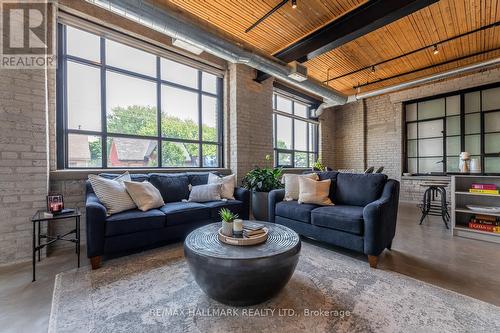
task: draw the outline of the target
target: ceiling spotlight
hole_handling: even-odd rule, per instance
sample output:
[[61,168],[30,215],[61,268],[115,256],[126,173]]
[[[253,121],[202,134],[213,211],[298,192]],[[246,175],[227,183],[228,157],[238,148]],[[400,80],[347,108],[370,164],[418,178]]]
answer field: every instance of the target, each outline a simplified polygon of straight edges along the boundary
[[372,65],[371,69],[371,73],[375,73],[376,70],[374,65],[373,67]]
[[291,0],[292,7],[293,9],[297,8],[297,0]]
[[439,53],[438,45],[436,43],[433,47],[433,54],[436,55]]

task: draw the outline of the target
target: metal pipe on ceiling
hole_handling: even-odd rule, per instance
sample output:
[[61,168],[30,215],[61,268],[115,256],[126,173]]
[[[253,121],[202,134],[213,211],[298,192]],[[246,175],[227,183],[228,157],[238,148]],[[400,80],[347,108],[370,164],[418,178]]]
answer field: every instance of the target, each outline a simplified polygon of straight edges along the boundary
[[280,80],[300,89],[319,96],[323,98],[325,103],[329,106],[341,105],[346,103],[347,99],[346,95],[311,78],[301,82],[296,81],[288,76],[291,72],[290,66],[276,58],[263,56],[237,45],[232,41],[213,31],[209,31],[189,22],[173,13],[143,0],[87,0],[87,1],[103,8],[166,34],[173,38],[181,40],[232,63],[244,64],[273,76]]

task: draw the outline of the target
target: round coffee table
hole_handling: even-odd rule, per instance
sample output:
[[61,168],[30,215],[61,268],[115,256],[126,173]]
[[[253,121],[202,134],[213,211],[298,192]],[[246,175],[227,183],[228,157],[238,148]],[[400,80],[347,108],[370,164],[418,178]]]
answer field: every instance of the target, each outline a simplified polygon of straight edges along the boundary
[[269,228],[269,236],[267,241],[259,245],[247,246],[235,246],[222,243],[218,240],[217,233],[222,223],[215,223],[198,228],[189,234],[184,243],[184,252],[191,271],[198,285],[208,296],[222,303],[231,305],[242,306],[257,304],[269,299],[278,293],[287,283],[291,277],[298,262],[301,245],[299,235],[289,228],[278,224],[256,221]]

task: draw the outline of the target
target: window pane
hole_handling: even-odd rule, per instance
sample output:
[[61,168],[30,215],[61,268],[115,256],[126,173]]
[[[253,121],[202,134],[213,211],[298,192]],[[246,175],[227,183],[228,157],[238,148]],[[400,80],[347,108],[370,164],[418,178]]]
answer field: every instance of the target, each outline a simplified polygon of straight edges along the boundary
[[411,104],[406,105],[406,121],[413,121],[417,120],[417,104],[415,103]]
[[442,97],[441,99],[432,100],[418,103],[418,118],[419,120],[423,119],[434,118],[440,117],[445,115],[445,101]]
[[295,131],[294,138],[294,145],[295,145],[294,149],[297,150],[306,151],[307,149],[307,123],[303,121],[295,120],[294,129],[294,133]]
[[307,159],[307,153],[297,152],[296,151],[294,155],[295,162],[294,160],[295,164],[294,167],[306,167],[308,166]]
[[500,87],[497,88],[495,88],[482,91],[482,110],[485,111],[500,109]]
[[486,157],[485,160],[485,172],[488,173],[500,173],[500,158],[498,157]]
[[193,88],[198,88],[198,70],[194,68],[185,65],[169,60],[161,58],[161,79],[168,81]]
[[443,140],[441,139],[421,139],[419,140],[418,141],[418,150],[419,148],[418,155],[419,157],[432,156],[442,156],[443,154]]
[[75,129],[97,131],[101,131],[101,119],[100,70],[97,68],[68,61],[67,66],[67,98],[68,120],[68,128]]
[[471,134],[480,133],[480,114],[473,114],[471,115],[466,115],[465,118],[465,134]]
[[295,102],[294,105],[294,114],[301,117],[307,118],[308,116],[308,106],[297,102]]
[[108,71],[107,74],[106,90],[107,114],[107,127],[108,131],[114,133],[140,135],[157,136],[156,84],[154,82],[112,72]]
[[218,159],[218,145],[204,144],[202,145],[203,161],[203,167],[210,167],[214,168],[219,166]]
[[485,153],[500,153],[500,133],[496,133],[494,134],[485,134],[484,138],[485,142]]
[[480,93],[478,90],[477,92],[473,92],[465,94],[464,99],[464,105],[465,113],[469,113],[478,112],[480,111]]
[[408,158],[408,172],[411,173],[417,173],[417,158]]
[[460,118],[459,116],[455,116],[453,117],[447,117],[446,120],[446,132],[448,136],[451,135],[460,135]]
[[157,140],[151,140],[129,138],[108,137],[107,144],[108,155],[107,159],[108,167],[154,167],[158,166],[157,159]]
[[465,138],[465,151],[470,153],[472,155],[480,154],[480,135],[466,135]]
[[102,151],[101,138],[96,136],[91,136],[76,134],[68,134],[68,167],[73,168],[98,167],[102,167]]
[[484,116],[484,120],[485,132],[496,132],[500,131],[500,112],[494,112],[490,113],[485,113]]
[[460,95],[456,95],[454,96],[446,97],[446,114],[447,116],[452,115],[459,115],[460,113]]
[[170,138],[193,139],[198,139],[199,137],[198,94],[190,91],[162,85],[161,89],[162,97],[161,95],[162,125],[162,135]]
[[417,157],[417,144],[418,140],[409,140],[407,144],[408,153],[407,151],[408,158],[409,157]]
[[453,155],[459,155],[460,153],[460,137],[456,136],[458,137],[448,137],[446,138],[447,146],[447,152],[446,152],[448,156]]
[[217,141],[218,137],[217,125],[218,123],[217,103],[217,99],[213,97],[207,96],[202,96],[202,139],[205,141]]
[[447,172],[459,172],[459,157],[447,157]]
[[280,111],[289,112],[287,113],[292,113],[292,101],[289,99],[284,98],[279,95],[276,95],[276,109]]
[[308,167],[312,167],[313,165],[316,161],[316,159],[315,154],[311,153],[309,155],[309,162]]
[[211,93],[216,94],[217,92],[217,77],[214,75],[207,73],[203,72],[202,75],[202,90]]
[[199,145],[191,143],[165,142],[162,142],[162,167],[199,167]]
[[420,138],[439,137],[443,135],[442,133],[443,129],[443,121],[441,120],[434,120],[432,121],[420,122],[418,125],[418,137]]
[[276,123],[277,133],[276,141],[277,145],[276,148],[283,149],[292,149],[292,119],[284,116],[277,115],[277,125]]
[[292,166],[291,159],[291,153],[284,153],[278,152],[278,165],[283,166]]
[[70,26],[66,26],[67,32],[67,41],[66,39],[67,47],[67,54],[75,56],[96,62],[100,62],[100,37],[96,35],[74,28]]
[[156,56],[138,49],[110,40],[106,40],[106,64],[112,66],[154,77],[156,77]]
[[412,124],[407,124],[407,138],[410,139],[416,139],[417,137],[417,124],[415,123],[410,123]]
[[442,158],[420,158],[418,159],[419,167],[419,173],[444,172],[443,171],[443,164],[439,162],[443,161],[442,160]]
[[317,126],[318,125],[309,123],[309,148],[308,150],[313,152],[316,151],[316,143],[315,145],[316,137]]

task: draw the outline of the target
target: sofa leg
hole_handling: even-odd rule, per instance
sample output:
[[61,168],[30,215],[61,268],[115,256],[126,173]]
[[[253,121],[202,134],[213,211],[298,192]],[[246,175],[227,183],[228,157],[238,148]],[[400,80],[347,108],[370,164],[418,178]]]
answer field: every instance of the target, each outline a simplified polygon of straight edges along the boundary
[[378,256],[368,255],[368,259],[370,267],[373,268],[377,268],[378,258]]
[[92,269],[94,270],[100,268],[101,262],[101,256],[95,256],[90,258],[91,264]]

